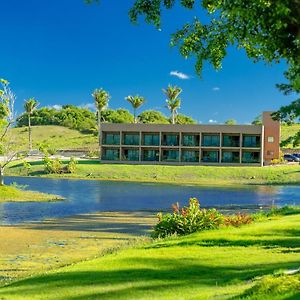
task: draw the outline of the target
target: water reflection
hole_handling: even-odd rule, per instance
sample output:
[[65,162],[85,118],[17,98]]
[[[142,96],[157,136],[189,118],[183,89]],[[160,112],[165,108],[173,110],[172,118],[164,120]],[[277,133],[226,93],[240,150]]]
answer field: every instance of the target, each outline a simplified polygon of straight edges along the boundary
[[28,185],[30,189],[60,195],[65,197],[67,201],[40,203],[33,202],[17,203],[4,203],[0,204],[0,224],[13,224],[31,221],[37,221],[47,218],[60,217],[83,213],[98,211],[121,211],[144,210],[151,210],[155,211],[170,208],[171,204],[178,201],[181,205],[185,205],[190,197],[195,197],[199,199],[202,206],[218,206],[237,205],[246,206],[253,205],[257,206],[274,204],[278,205],[295,204],[300,205],[300,186],[253,186],[245,188],[221,187],[181,186],[162,184],[153,184],[99,181],[60,180],[56,179],[29,178],[8,177],[7,183],[17,182],[22,185]]

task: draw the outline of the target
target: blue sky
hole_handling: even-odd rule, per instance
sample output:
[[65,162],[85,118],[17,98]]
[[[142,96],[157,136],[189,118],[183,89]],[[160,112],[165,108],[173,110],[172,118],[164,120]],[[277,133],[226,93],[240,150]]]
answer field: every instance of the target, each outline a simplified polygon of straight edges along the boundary
[[[178,8],[164,13],[161,32],[147,24],[141,19],[138,26],[131,24],[128,17],[128,11],[134,1],[102,0],[100,5],[85,5],[82,0],[55,0],[51,1],[29,0],[25,1],[11,0],[1,2],[1,18],[0,77],[7,79],[11,82],[11,86],[17,95],[17,111],[21,113],[24,99],[34,97],[44,106],[69,104],[82,105],[94,102],[91,96],[93,89],[102,87],[109,91],[112,97],[110,104],[110,108],[130,107],[123,98],[130,94],[140,94],[148,100],[143,109],[158,109],[167,114],[164,95],[161,90],[169,84],[175,84],[183,87],[181,113],[190,115],[199,122],[223,122],[232,117],[240,123],[251,122],[262,110],[276,110],[279,106],[289,103],[291,99],[280,94],[275,88],[275,84],[285,81],[282,74],[285,68],[284,63],[267,67],[263,62],[255,64],[247,58],[243,51],[239,51],[233,48],[229,49],[221,71],[217,72],[209,65],[205,66],[202,79],[198,78],[194,70],[193,59],[186,60],[178,54],[178,49],[169,47],[170,35],[185,22],[191,20],[195,12]],[[170,74],[173,70],[188,75],[189,79],[181,79]]]

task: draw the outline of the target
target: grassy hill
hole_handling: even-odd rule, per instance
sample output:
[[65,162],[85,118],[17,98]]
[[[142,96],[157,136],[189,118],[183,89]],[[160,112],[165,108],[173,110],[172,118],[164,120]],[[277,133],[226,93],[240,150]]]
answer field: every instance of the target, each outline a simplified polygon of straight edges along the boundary
[[[40,143],[44,143],[48,144],[50,148],[57,149],[97,149],[97,137],[91,134],[84,134],[79,132],[79,131],[60,126],[54,126],[32,126],[33,145],[33,149],[37,149]],[[24,149],[24,145],[27,145],[28,141],[28,130],[25,126],[20,128],[12,128],[12,135],[19,147]]]
[[[97,149],[97,137],[91,134],[84,134],[79,132],[79,131],[60,126],[54,126],[51,125],[47,126],[32,126],[33,142],[33,146],[35,150],[40,143],[44,143],[48,144],[50,148],[59,149],[86,149],[84,150],[93,149]],[[27,145],[28,137],[28,131],[26,127],[20,128],[14,128],[12,131],[14,137],[19,146],[24,149],[24,145]],[[293,135],[300,130],[300,124],[296,124],[292,126],[282,125],[281,132],[281,140],[284,140]],[[292,145],[288,145],[286,148],[292,147]]]
[[0,298],[4,300],[33,299],[156,299],[230,299],[267,300],[299,299],[300,294],[300,278],[299,273],[295,275],[272,276],[285,270],[298,269],[300,259],[300,240],[299,236],[300,222],[299,215],[292,215],[263,221],[238,228],[223,228],[219,230],[209,230],[182,237],[174,237],[149,243],[76,264],[51,271],[16,282],[0,289]]

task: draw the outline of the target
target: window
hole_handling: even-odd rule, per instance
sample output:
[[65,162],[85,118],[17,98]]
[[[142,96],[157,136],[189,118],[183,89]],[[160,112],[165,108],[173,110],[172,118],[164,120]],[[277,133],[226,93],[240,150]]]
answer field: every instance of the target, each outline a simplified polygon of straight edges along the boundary
[[120,153],[119,149],[104,149],[102,155],[102,159],[105,160],[119,160],[120,158]]
[[137,133],[125,133],[124,136],[124,144],[127,145],[139,145],[139,134]]
[[144,134],[143,139],[143,145],[150,146],[158,146],[159,144],[159,134]]
[[256,147],[260,147],[260,136],[254,135],[243,135],[243,147],[249,147],[247,148]]
[[210,163],[211,162],[215,162],[215,163],[219,162],[219,151],[203,151],[202,153],[202,157],[201,161],[204,162]]
[[223,140],[222,145],[225,147],[239,147],[240,145],[240,136],[238,135],[234,135],[224,134],[223,136]]
[[162,144],[168,146],[178,146],[179,144],[179,134],[163,134],[162,140]]
[[133,161],[138,161],[139,159],[139,150],[135,149],[125,149],[123,153],[124,153],[124,157],[123,158],[124,160]]
[[185,146],[191,146],[191,147],[195,146],[199,146],[199,136],[197,135],[193,135],[183,134],[182,137],[182,145]]
[[179,161],[179,151],[177,150],[163,150],[162,155],[162,160],[165,161]]
[[239,152],[231,151],[222,151],[222,162],[227,163],[239,163],[240,161],[239,156],[240,158]]
[[198,162],[199,160],[199,151],[183,150],[182,153],[182,161],[185,162]]
[[150,149],[152,150],[145,149],[143,152],[143,160],[146,161],[159,161],[159,150],[154,150]]
[[260,153],[258,152],[243,151],[242,158],[242,162],[245,163],[259,163],[260,161]]
[[108,145],[119,145],[120,143],[120,134],[118,133],[105,133],[103,137],[103,144]]
[[269,144],[270,143],[273,143],[274,141],[274,137],[272,136],[268,136],[267,140]]
[[202,146],[209,147],[219,147],[220,145],[220,136],[215,134],[216,135],[208,134],[203,134],[202,137]]

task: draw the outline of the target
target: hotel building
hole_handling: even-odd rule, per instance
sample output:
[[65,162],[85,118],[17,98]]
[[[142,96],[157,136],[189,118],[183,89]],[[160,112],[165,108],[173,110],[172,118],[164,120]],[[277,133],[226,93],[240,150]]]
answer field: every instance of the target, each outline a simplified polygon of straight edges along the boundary
[[103,123],[101,126],[101,154],[102,162],[113,163],[154,164],[199,165],[254,165],[261,166],[269,164],[271,160],[279,158],[280,154],[280,122],[272,120],[270,112],[264,112],[262,118],[262,125],[192,125],[188,124],[184,125],[174,124],[121,124]]

